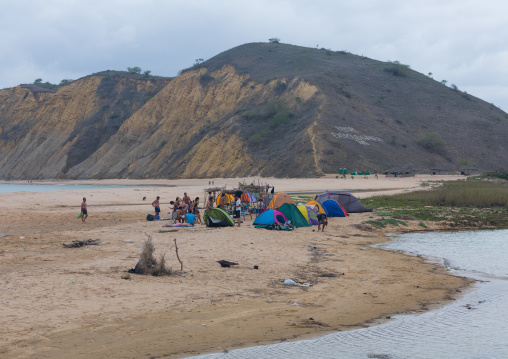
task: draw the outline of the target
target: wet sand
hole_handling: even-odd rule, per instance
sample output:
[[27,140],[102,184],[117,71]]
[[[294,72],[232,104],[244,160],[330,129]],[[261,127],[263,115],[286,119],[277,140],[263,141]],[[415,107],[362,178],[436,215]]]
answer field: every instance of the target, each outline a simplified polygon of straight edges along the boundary
[[[151,188],[118,188],[0,194],[1,221],[0,226],[0,354],[2,358],[151,358],[174,358],[253,345],[296,339],[376,324],[392,314],[422,311],[456,296],[469,280],[452,276],[439,267],[424,263],[421,259],[370,247],[387,239],[381,230],[368,231],[356,225],[377,216],[372,213],[352,214],[346,218],[332,218],[324,233],[318,232],[316,226],[281,232],[254,228],[248,215],[241,227],[211,229],[201,225],[191,228],[162,228],[163,222],[147,222],[145,216],[153,211],[150,203],[160,195],[163,214],[169,210],[169,201],[186,192],[192,197],[203,197],[209,179],[190,180],[113,180],[64,182],[69,183],[132,185],[148,184]],[[299,192],[318,190],[350,190],[360,198],[379,193],[393,193],[420,188],[421,181],[457,178],[450,176],[421,176],[406,178],[380,178],[338,180],[333,176],[309,179],[259,179],[274,186],[276,191]],[[164,253],[167,264],[174,270],[181,270],[173,246],[176,238],[184,273],[163,277],[131,275],[130,280],[121,278],[137,262],[146,234],[154,239],[156,257]],[[77,248],[64,248],[63,243],[99,238],[102,245]],[[89,218],[84,225],[77,218],[82,196],[87,196]],[[241,179],[213,179],[216,186],[235,187]],[[419,230],[418,221],[408,221],[409,227],[393,227],[384,231]],[[284,286],[283,280],[290,277],[312,286]],[[223,269],[216,261],[222,259],[236,261],[240,265]],[[258,178],[246,178],[247,183],[257,182]]]

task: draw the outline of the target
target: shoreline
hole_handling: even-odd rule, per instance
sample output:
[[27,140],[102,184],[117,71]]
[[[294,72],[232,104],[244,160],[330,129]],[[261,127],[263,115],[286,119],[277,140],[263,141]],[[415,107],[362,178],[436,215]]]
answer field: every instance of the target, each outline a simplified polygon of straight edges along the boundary
[[[320,336],[331,332],[373,325],[395,314],[419,312],[453,299],[473,281],[453,276],[442,267],[426,263],[422,259],[370,246],[391,240],[383,234],[394,229],[368,231],[358,226],[374,213],[351,214],[348,218],[332,218],[325,233],[317,233],[311,227],[299,228],[292,232],[280,232],[254,228],[248,216],[241,228],[209,229],[202,225],[161,234],[162,223],[144,221],[153,197],[159,193],[166,199],[187,191],[193,197],[208,186],[203,180],[178,180],[177,187],[134,189],[98,189],[88,194],[90,216],[86,224],[77,223],[75,213],[68,213],[84,193],[79,190],[66,191],[65,196],[52,192],[28,192],[21,195],[0,194],[0,208],[6,215],[8,224],[0,227],[1,271],[7,283],[0,293],[3,355],[9,358],[44,354],[51,357],[153,357],[175,358],[248,346]],[[141,244],[146,238],[145,233],[152,235],[157,256],[165,252],[168,265],[178,268],[172,243],[176,237],[184,266],[184,276],[152,277],[133,275],[130,280],[120,279],[137,261]],[[276,186],[276,190],[330,187],[330,178],[299,180],[264,179]],[[381,190],[398,191],[419,187],[422,177],[401,181],[386,181],[371,193]],[[103,245],[72,249],[63,248],[63,243],[90,238],[100,238]],[[281,283],[287,277],[310,283],[311,287],[289,287]],[[221,268],[215,261],[220,259],[236,260],[241,264],[236,268]],[[355,186],[359,191],[373,185],[368,180],[355,179]],[[416,221],[400,231],[420,230]],[[233,184],[240,179],[220,179],[215,181]],[[426,231],[443,229],[430,224]],[[150,201],[142,202],[141,196],[147,196]],[[140,204],[146,205],[146,211],[140,210]]]

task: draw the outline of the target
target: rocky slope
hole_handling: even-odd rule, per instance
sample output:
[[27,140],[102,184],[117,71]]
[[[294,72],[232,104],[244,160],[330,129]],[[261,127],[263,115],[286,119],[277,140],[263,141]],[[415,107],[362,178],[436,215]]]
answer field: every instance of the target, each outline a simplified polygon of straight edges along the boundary
[[[451,88],[398,64],[380,62],[351,54],[279,44],[247,44],[227,51],[199,65],[184,71],[175,79],[139,78],[108,72],[88,76],[63,87],[54,93],[23,85],[0,91],[0,179],[102,178],[177,178],[258,175],[284,177],[315,176],[325,173],[336,173],[341,166],[353,170],[368,170],[380,172],[395,166],[413,165],[425,171],[438,165],[457,170],[460,161],[475,164],[484,170],[506,168],[508,163],[508,115],[494,106],[463,92]],[[438,135],[437,143],[424,144],[422,139],[430,134]]]

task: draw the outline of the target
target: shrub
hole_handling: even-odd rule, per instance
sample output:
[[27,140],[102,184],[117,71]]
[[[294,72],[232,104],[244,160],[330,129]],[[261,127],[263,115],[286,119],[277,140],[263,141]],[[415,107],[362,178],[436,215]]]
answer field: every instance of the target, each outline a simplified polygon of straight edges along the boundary
[[390,62],[391,66],[384,69],[384,71],[390,73],[395,76],[404,77],[405,77],[407,72],[410,67],[409,65],[403,64],[402,64],[398,61],[392,61],[394,62]]
[[287,123],[289,120],[290,113],[286,110],[281,110],[273,116],[271,121],[273,126],[276,127],[283,124]]
[[429,151],[432,152],[439,154],[442,154],[444,151],[445,142],[444,141],[441,137],[439,133],[432,131],[428,131],[430,132],[427,132],[418,139],[418,144]]
[[129,73],[134,74],[140,74],[141,72],[141,68],[137,66],[133,67],[128,67],[127,69]]
[[283,92],[287,89],[287,84],[284,82],[279,80],[279,82],[278,80],[274,89],[277,94],[281,94]]
[[206,86],[215,79],[215,78],[207,73],[204,74],[200,75],[199,79],[201,86],[205,87]]
[[253,135],[249,138],[249,141],[253,143],[257,143],[261,142],[263,138],[262,135],[262,131],[259,132]]
[[271,43],[276,43],[276,44],[280,43],[280,39],[275,37],[276,38],[270,38],[269,41]]
[[251,110],[246,110],[248,111],[245,111],[242,115],[243,118],[247,120],[251,120],[255,117],[255,113]]

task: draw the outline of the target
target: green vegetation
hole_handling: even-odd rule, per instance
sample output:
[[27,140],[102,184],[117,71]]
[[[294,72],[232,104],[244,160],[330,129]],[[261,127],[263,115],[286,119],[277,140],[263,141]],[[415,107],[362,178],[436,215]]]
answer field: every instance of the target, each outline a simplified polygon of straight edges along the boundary
[[477,178],[494,178],[508,180],[508,170],[502,169],[500,169],[493,172],[489,172],[482,175]]
[[42,79],[39,78],[35,80],[33,84],[38,86],[39,87],[51,90],[56,90],[61,86],[54,84],[52,84],[48,82],[42,83]]
[[276,38],[270,38],[269,41],[271,43],[276,43],[276,44],[280,43],[280,39],[275,37]]
[[384,69],[384,71],[390,73],[395,76],[403,77],[407,77],[407,72],[410,68],[410,66],[405,64],[402,64],[398,61],[392,61],[394,62],[388,61],[392,65]]
[[263,135],[263,130],[260,131],[253,135],[249,138],[249,141],[256,144],[261,142],[263,138],[262,133]]
[[380,211],[379,215],[392,215],[396,219],[412,219],[416,220],[440,222],[459,227],[498,228],[508,228],[508,182],[502,179],[490,180],[477,179],[468,181],[461,180],[444,182],[439,186],[429,190],[423,190],[390,196],[378,196],[362,200],[364,205]]
[[201,86],[205,87],[211,82],[215,79],[214,77],[207,73],[200,75],[199,79]]
[[283,92],[287,89],[287,84],[284,82],[279,80],[279,82],[278,80],[274,89],[277,94],[281,94]]
[[280,125],[286,124],[289,120],[290,116],[290,114],[287,110],[283,109],[284,110],[281,110],[274,115],[271,120],[272,124],[272,127],[277,127]]
[[408,226],[406,222],[401,221],[394,218],[381,218],[383,219],[373,220],[369,220],[364,222],[365,224],[369,224],[379,228],[385,228],[387,224],[391,224],[392,225],[397,226],[400,224],[405,225],[403,226]]
[[62,79],[59,85],[61,86],[69,84],[73,82],[75,80],[69,79]]
[[417,142],[420,145],[429,151],[435,153],[440,154],[444,154],[444,149],[445,143],[438,132],[430,131],[420,137]]
[[129,73],[136,74],[140,74],[142,70],[141,69],[141,68],[136,66],[134,67],[128,67],[127,69]]

